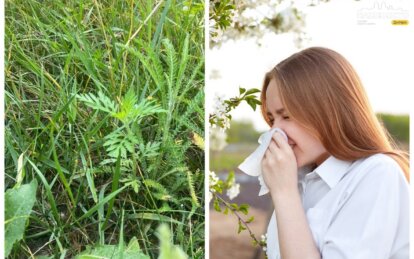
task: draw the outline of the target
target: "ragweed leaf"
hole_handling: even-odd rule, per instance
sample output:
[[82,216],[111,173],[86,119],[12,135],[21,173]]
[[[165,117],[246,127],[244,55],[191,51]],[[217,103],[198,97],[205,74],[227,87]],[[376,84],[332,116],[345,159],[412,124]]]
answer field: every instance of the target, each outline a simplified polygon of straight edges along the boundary
[[120,129],[118,130],[113,132],[107,136],[105,137],[106,141],[103,145],[105,146],[109,156],[115,158],[117,158],[119,153],[120,153],[122,158],[126,158],[128,153],[133,153],[135,149],[134,146],[139,143],[139,141],[137,137],[131,134],[125,133]]
[[95,95],[91,93],[87,94],[77,94],[76,97],[86,105],[96,110],[99,110],[110,114],[113,115],[117,112],[117,107],[116,103],[104,94],[102,92],[98,92],[98,96]]

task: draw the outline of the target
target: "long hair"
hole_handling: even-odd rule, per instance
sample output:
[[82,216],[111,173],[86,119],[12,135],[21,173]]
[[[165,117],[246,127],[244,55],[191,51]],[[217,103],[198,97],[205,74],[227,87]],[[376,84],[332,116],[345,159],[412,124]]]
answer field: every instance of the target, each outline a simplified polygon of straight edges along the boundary
[[299,52],[280,62],[276,67],[266,74],[261,94],[262,113],[266,121],[270,125],[266,109],[266,97],[266,91],[270,81],[275,80],[284,107],[290,114],[293,119],[309,130],[309,132],[319,139],[330,154],[339,159],[351,161],[380,153],[389,155],[396,160],[404,172],[409,182],[409,169],[408,154],[397,149],[395,144],[384,127],[377,118],[370,105],[360,79],[353,67],[342,55],[330,49],[318,47],[312,47]]

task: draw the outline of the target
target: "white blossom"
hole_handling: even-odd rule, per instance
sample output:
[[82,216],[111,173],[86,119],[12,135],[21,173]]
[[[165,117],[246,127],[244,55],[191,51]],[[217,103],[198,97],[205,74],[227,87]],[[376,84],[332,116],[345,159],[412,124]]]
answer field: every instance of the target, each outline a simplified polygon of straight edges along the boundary
[[217,123],[220,122],[223,124],[223,131],[229,128],[230,128],[230,119],[227,117],[229,109],[228,105],[225,102],[224,98],[221,96],[217,94],[216,94],[214,98],[214,102],[213,113],[216,117],[215,119]]
[[229,198],[231,200],[238,196],[238,195],[240,192],[240,184],[233,183],[233,184],[227,191],[227,195]]
[[209,177],[209,183],[210,189],[216,185],[218,183],[219,179],[216,174],[215,172],[211,171],[210,170]]

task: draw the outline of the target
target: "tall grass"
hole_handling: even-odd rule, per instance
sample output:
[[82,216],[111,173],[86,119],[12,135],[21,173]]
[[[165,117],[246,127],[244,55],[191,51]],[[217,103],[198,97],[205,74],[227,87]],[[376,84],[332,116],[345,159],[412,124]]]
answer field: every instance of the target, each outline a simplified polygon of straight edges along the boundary
[[38,179],[37,198],[22,240],[14,244],[9,258],[33,258],[40,255],[70,258],[91,247],[107,244],[118,244],[120,240],[128,241],[136,238],[143,252],[153,258],[158,254],[157,226],[164,222],[168,224],[173,234],[173,240],[190,258],[204,258],[204,150],[193,140],[195,136],[204,136],[204,78],[203,21],[204,9],[202,1],[145,1],[139,0],[107,1],[5,0],[5,82],[6,119],[5,124],[5,184],[7,190],[16,184],[19,161],[23,161],[23,184]]

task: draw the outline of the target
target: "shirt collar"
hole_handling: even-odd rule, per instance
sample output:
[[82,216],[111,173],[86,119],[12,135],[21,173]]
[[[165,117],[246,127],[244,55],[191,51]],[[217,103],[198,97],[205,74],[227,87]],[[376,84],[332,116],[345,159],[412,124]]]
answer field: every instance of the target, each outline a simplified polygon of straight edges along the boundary
[[338,183],[349,170],[348,170],[352,163],[352,162],[348,161],[340,160],[332,156],[331,156],[327,159],[315,169],[314,170],[321,178],[324,181],[328,184],[331,189]]

